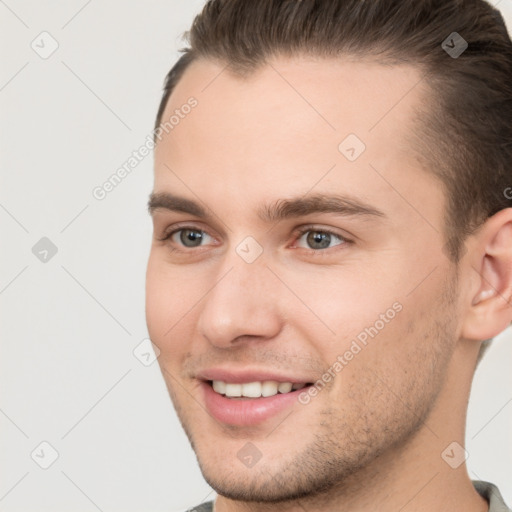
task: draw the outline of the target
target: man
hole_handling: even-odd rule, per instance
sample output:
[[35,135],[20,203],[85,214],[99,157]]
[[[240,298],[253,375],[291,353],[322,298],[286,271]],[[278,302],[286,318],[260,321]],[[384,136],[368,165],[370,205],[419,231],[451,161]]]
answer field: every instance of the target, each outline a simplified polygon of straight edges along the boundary
[[481,0],[211,0],[195,20],[189,34],[190,46],[168,75],[155,129],[155,181],[149,204],[155,230],[148,264],[146,313],[150,337],[160,351],[159,364],[178,415],[194,449],[204,477],[218,493],[215,503],[205,503],[194,510],[222,512],[261,511],[508,511],[498,489],[490,483],[470,480],[466,469],[464,443],[466,409],[472,378],[484,342],[501,333],[511,323],[512,267],[512,44],[498,12]]

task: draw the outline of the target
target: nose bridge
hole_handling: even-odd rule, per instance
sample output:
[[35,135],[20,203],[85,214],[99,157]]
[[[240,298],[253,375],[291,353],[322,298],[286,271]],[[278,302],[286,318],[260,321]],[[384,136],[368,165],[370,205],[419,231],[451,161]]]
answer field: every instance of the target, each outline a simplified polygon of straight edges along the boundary
[[[198,330],[213,344],[226,347],[230,345],[235,339],[245,335],[264,338],[274,336],[278,331],[280,326],[278,313],[277,300],[273,286],[272,275],[266,266],[265,260],[261,256],[249,263],[234,249],[230,256],[225,256],[222,262],[218,267],[214,282],[204,299],[198,322]],[[242,249],[247,248],[242,244]]]

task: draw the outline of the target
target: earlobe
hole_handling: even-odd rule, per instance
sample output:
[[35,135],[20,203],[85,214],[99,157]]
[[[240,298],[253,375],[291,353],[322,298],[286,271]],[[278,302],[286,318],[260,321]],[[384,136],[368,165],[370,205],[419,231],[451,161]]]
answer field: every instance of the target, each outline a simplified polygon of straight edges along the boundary
[[471,251],[467,256],[470,260],[469,272],[477,273],[473,295],[470,299],[462,328],[462,337],[474,340],[483,340],[493,338],[502,332],[512,322],[512,207],[501,211],[488,219],[478,232]]

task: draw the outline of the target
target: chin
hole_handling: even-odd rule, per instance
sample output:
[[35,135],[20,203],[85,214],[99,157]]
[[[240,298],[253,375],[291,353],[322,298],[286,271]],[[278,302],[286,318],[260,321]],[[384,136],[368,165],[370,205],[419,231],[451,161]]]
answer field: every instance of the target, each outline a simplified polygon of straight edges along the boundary
[[[365,460],[353,458],[333,460],[333,451],[322,451],[318,440],[311,440],[310,444],[299,448],[296,444],[287,449],[284,444],[276,441],[274,446],[267,442],[267,446],[264,451],[274,453],[276,458],[268,459],[264,456],[252,467],[247,467],[238,459],[237,454],[240,445],[244,445],[248,441],[231,439],[222,444],[211,439],[204,438],[192,444],[204,479],[218,494],[232,500],[247,502],[272,503],[286,502],[313,497],[320,500],[322,495],[332,494],[334,488],[341,493],[349,476],[353,476],[366,464],[370,462],[368,456]],[[291,452],[292,447],[296,452]]]

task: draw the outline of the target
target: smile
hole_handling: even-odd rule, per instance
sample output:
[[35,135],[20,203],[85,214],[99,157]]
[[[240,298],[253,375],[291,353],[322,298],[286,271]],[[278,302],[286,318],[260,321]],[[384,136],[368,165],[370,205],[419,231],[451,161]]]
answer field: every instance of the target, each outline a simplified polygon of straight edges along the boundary
[[246,427],[259,425],[279,414],[293,408],[298,401],[299,393],[312,384],[303,382],[281,382],[274,380],[252,380],[248,382],[236,382],[224,380],[202,380],[201,385],[205,407],[210,416],[222,424],[233,426]]
[[306,386],[306,383],[279,382],[270,380],[245,383],[229,383],[219,380],[215,380],[210,382],[214,391],[219,394],[231,398],[252,398],[271,397],[279,393],[284,394],[293,391],[301,389]]

